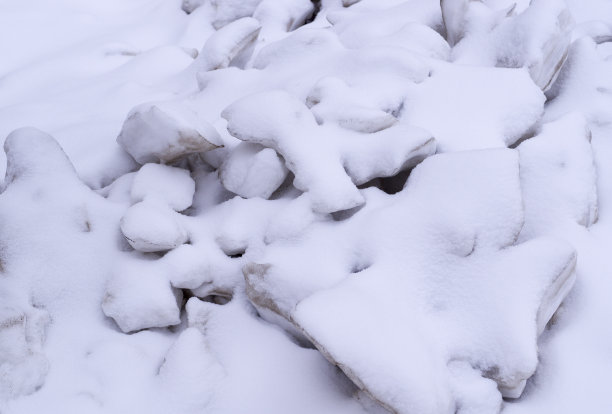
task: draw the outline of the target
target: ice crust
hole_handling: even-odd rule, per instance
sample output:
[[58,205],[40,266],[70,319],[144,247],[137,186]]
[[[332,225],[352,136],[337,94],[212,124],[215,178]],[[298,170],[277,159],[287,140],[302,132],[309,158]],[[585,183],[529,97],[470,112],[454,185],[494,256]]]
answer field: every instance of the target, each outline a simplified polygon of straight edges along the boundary
[[0,201],[0,412],[10,414],[45,412],[111,413],[347,413],[518,414],[610,412],[608,371],[612,369],[611,336],[604,319],[610,314],[608,260],[612,231],[608,217],[611,184],[612,8],[603,0],[480,0],[320,0],[137,0],[82,4],[61,0],[52,7],[37,0],[30,5],[0,5],[0,34],[9,41],[0,45],[0,123],[7,163]]

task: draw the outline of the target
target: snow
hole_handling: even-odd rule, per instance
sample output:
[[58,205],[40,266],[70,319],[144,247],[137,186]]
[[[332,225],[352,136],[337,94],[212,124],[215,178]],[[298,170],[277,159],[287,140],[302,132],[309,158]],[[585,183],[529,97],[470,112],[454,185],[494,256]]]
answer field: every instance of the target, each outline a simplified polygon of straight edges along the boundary
[[93,2],[4,1],[0,6],[0,131],[6,155],[0,169],[6,172],[0,195],[0,412],[10,414],[43,412],[92,413],[386,413],[518,414],[612,412],[609,395],[612,346],[609,247],[612,243],[612,143],[612,10],[607,0],[442,0],[112,0]]
[[195,183],[187,170],[156,164],[146,164],[140,168],[133,180],[131,190],[131,198],[134,203],[146,200],[158,200],[167,204],[173,209],[177,211],[181,211],[186,209],[191,206],[195,190]]

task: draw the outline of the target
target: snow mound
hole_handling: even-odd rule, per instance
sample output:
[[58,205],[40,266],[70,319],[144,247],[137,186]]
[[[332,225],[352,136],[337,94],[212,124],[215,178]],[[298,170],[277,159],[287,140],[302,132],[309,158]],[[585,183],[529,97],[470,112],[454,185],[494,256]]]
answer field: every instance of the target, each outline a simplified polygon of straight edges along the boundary
[[[458,401],[462,401],[460,412],[470,412],[489,400],[499,409],[501,397],[490,381],[494,381],[503,396],[517,398],[537,365],[537,338],[572,284],[576,254],[570,246],[558,240],[542,238],[515,245],[523,220],[518,153],[512,149],[433,155],[414,169],[404,190],[395,196],[385,196],[375,189],[366,191],[368,202],[363,209],[336,226],[314,226],[297,240],[269,244],[261,259],[244,267],[248,295],[258,307],[284,317],[363,390],[392,412],[454,412]],[[468,379],[475,386],[488,392],[485,396],[471,392],[465,383]],[[511,299],[521,296],[520,303]]]

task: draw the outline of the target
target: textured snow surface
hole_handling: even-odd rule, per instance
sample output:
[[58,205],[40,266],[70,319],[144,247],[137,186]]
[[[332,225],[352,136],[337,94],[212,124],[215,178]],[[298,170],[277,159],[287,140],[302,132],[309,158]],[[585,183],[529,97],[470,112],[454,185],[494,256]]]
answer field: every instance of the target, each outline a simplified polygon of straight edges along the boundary
[[7,414],[56,413],[477,414],[608,413],[612,348],[612,262],[612,4],[607,0],[109,0],[101,2],[7,0],[0,3],[0,134],[4,143],[0,205],[0,413]]

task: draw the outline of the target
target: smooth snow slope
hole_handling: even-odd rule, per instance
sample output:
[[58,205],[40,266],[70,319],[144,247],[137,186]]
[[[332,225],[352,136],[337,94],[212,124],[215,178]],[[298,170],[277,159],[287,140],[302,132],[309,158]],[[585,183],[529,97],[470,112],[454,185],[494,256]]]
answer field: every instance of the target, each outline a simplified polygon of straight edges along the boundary
[[476,414],[609,413],[612,360],[612,269],[609,252],[612,245],[612,2],[605,0],[320,0],[201,0],[0,1],[0,136],[5,143],[0,170],[7,171],[0,196],[0,413],[341,413]]

